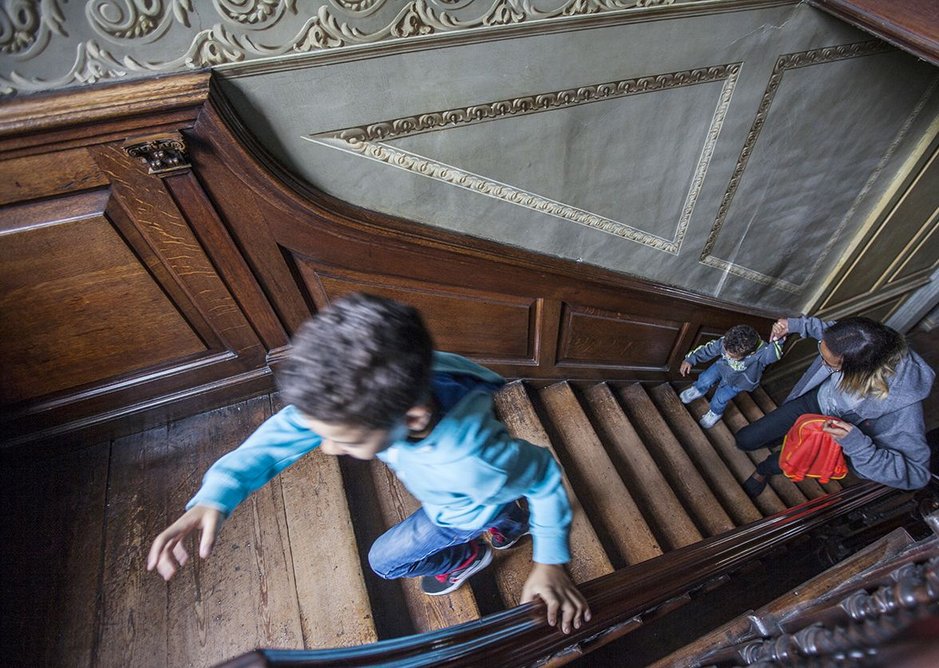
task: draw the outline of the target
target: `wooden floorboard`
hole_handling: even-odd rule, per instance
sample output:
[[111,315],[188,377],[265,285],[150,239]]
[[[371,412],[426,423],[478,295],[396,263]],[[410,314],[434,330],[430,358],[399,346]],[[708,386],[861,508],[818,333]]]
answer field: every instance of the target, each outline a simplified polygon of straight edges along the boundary
[[[302,631],[288,540],[280,480],[275,478],[236,509],[225,523],[211,559],[203,560],[194,557],[169,585],[168,657],[170,665],[210,665],[261,646],[302,648]],[[169,514],[178,513],[199,487],[202,474],[216,459],[240,444],[270,413],[269,397],[261,397],[213,412],[209,420],[197,416],[171,424],[168,433],[168,441],[173,444],[175,471],[170,474]]]
[[4,567],[0,659],[3,666],[91,666],[95,652],[96,603],[99,599],[102,559],[102,537],[110,442],[88,445],[76,443],[37,452],[27,461],[2,461],[0,478],[3,492],[2,552]]

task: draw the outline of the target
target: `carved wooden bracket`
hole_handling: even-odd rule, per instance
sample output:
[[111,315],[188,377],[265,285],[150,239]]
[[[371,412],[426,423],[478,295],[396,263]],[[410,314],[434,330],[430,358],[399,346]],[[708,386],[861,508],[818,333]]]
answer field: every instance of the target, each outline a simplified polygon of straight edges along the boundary
[[122,148],[129,156],[140,159],[148,165],[150,174],[161,175],[172,173],[191,168],[188,150],[184,139],[178,134],[132,139],[125,142]]

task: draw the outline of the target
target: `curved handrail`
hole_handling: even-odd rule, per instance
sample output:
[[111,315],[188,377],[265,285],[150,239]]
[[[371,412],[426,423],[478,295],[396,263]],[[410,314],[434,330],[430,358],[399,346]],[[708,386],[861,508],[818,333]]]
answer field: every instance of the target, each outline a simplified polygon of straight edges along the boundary
[[588,601],[593,615],[590,623],[569,635],[563,635],[544,621],[543,603],[531,603],[439,631],[392,639],[356,647],[319,650],[291,650],[259,649],[222,664],[223,668],[247,668],[253,666],[433,666],[445,663],[449,666],[483,665],[487,662],[517,666],[543,662],[556,654],[565,654],[662,605],[775,550],[825,524],[898,491],[875,483],[867,482],[804,503],[777,514],[585,583],[580,587]]

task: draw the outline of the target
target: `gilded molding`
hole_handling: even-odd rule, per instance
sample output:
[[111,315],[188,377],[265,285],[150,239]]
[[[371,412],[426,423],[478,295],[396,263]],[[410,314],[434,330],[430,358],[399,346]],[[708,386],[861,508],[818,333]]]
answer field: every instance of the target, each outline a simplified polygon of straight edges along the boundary
[[[309,141],[364,157],[425,177],[538,212],[590,227],[668,253],[678,255],[740,72],[740,62],[598,84],[405,117],[305,136]],[[635,95],[718,81],[724,82],[682,209],[674,236],[669,239],[643,231],[625,223],[506,184],[390,145],[386,142],[420,134],[562,109]]]
[[801,294],[813,278],[841,236],[857,210],[932,94],[939,79],[929,86],[921,97],[860,191],[823,249],[814,262],[805,280],[798,284],[754,270],[715,256],[712,253],[755,145],[763,128],[776,94],[786,71],[852,58],[873,55],[890,51],[892,47],[878,39],[861,42],[820,48],[807,51],[782,55],[778,58],[718,209],[717,215],[701,253],[699,262],[707,266],[764,285],[795,294]]
[[[529,0],[281,0],[214,0],[194,5],[193,0],[92,0],[84,5],[82,19],[88,26],[73,25],[80,19],[70,16],[68,26],[61,7],[63,0],[11,0],[0,11],[0,92],[5,95],[92,84],[100,81],[229,65],[257,59],[303,54],[462,31],[486,32],[496,28],[607,14],[614,19],[630,13],[699,6],[701,12],[739,5],[742,0]],[[67,71],[50,75],[45,57],[50,40],[61,42],[91,29],[95,36],[65,45],[75,56]],[[208,28],[194,31],[195,15]],[[49,55],[49,60],[61,57],[63,46],[60,42],[58,53]],[[189,34],[181,50],[179,37]]]

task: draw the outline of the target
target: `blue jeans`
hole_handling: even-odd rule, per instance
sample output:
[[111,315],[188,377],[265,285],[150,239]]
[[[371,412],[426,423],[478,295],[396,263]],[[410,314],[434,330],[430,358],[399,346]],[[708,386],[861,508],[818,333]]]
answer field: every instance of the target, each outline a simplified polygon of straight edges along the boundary
[[[381,535],[371,547],[368,558],[372,570],[381,577],[387,579],[433,575],[448,573],[464,563],[472,554],[471,542],[487,529],[464,530],[437,526],[421,507],[410,516]],[[513,502],[503,507],[489,526],[497,529],[507,536],[516,536],[528,527],[528,513]]]
[[710,402],[710,411],[717,415],[723,415],[729,401],[738,394],[741,390],[726,384],[721,379],[720,372],[716,363],[710,366],[707,370],[700,374],[693,386],[703,394],[707,392],[714,384],[718,383],[718,386]]

